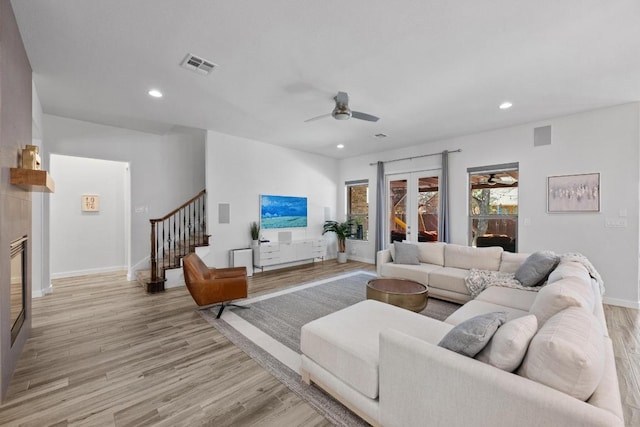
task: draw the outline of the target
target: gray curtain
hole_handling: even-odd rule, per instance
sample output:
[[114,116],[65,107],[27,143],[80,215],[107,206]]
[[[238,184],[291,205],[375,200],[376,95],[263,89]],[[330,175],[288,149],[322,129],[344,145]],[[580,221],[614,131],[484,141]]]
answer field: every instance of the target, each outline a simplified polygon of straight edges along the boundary
[[375,230],[376,236],[375,247],[376,253],[385,248],[385,243],[384,226],[386,214],[385,211],[385,187],[384,164],[382,161],[378,161],[377,164],[376,193],[376,219]]
[[439,211],[438,240],[444,242],[450,242],[449,219],[449,190],[448,177],[449,173],[448,160],[448,151],[442,151],[442,175],[439,184]]

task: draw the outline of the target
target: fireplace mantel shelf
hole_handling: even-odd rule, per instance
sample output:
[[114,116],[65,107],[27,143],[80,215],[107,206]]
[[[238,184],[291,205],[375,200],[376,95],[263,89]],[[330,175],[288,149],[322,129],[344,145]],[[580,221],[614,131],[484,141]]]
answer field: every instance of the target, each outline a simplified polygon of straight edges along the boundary
[[10,183],[24,188],[29,191],[38,192],[46,192],[53,193],[55,190],[55,183],[47,171],[18,168],[10,168]]

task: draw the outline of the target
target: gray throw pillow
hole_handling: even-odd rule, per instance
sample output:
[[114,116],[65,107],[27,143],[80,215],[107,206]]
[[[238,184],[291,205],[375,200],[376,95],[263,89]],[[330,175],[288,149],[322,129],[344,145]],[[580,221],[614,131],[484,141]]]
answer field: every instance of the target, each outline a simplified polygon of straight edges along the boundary
[[529,287],[540,285],[545,281],[551,272],[558,264],[560,259],[557,255],[550,251],[539,251],[531,254],[518,269],[515,274],[515,278],[524,286]]
[[418,249],[417,245],[409,243],[395,242],[394,244],[395,250],[395,254],[394,263],[398,264],[419,265],[420,263],[418,257]]
[[439,343],[438,346],[445,348],[469,357],[474,357],[487,345],[494,334],[500,326],[506,322],[506,312],[492,312],[473,317],[457,325],[446,334]]

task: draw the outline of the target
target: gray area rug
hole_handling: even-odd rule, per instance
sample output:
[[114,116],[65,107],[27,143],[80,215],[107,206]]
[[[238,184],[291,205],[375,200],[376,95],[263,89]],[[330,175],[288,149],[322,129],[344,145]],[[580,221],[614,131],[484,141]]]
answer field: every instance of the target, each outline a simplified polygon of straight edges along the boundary
[[[344,308],[366,299],[366,282],[375,276],[363,272],[349,277],[344,277],[322,284],[249,304],[250,310],[227,308],[245,320],[296,352],[300,354],[299,343],[301,327],[308,322]],[[238,347],[335,425],[342,426],[364,426],[369,425],[330,396],[317,388],[303,383],[299,374],[290,369],[221,319],[215,319],[217,308],[198,311],[207,321]],[[460,306],[457,304],[430,298],[427,306],[422,314],[442,321]]]
[[[327,283],[251,304],[249,310],[230,308],[233,312],[294,351],[300,354],[300,329],[306,323],[357,303],[366,299],[366,283],[374,277],[363,273],[351,277],[340,279]],[[431,298],[422,314],[442,321],[460,306],[457,304]]]

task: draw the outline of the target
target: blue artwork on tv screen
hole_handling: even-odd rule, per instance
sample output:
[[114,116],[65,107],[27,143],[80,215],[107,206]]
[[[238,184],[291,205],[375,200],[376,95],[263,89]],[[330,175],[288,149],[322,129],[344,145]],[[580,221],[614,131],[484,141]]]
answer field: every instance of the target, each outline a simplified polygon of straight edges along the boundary
[[307,227],[307,197],[301,197],[279,196],[269,195],[260,195],[261,221],[261,227],[265,229],[284,228]]

